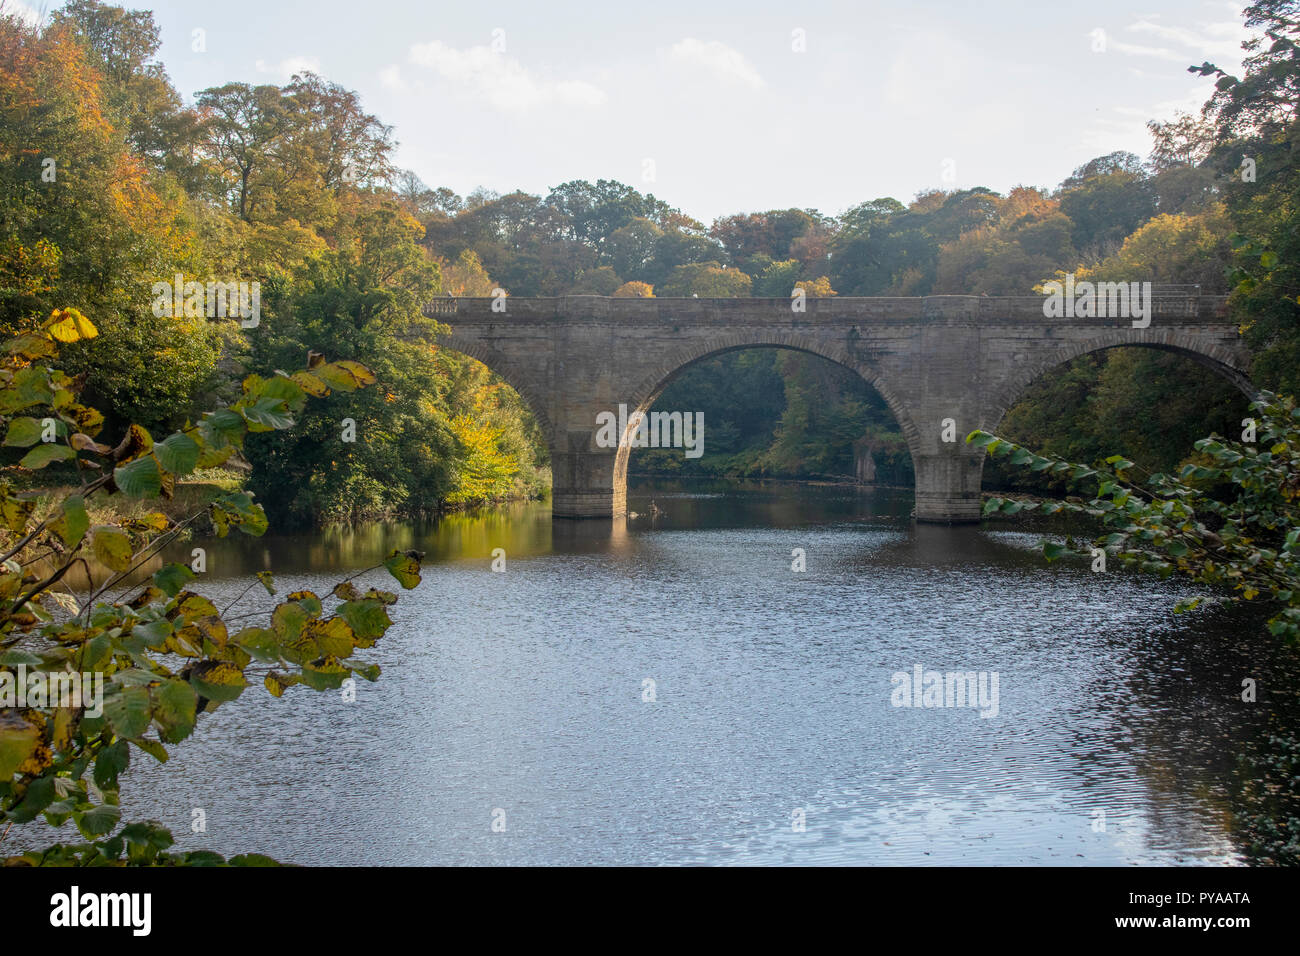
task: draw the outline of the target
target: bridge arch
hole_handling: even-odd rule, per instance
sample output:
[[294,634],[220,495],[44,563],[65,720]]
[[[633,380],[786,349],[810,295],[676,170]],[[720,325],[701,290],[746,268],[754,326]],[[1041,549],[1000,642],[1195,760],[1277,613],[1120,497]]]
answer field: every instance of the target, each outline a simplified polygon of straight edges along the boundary
[[477,338],[458,336],[454,333],[438,340],[436,346],[468,356],[477,360],[498,376],[519,394],[537,421],[538,425],[549,444],[553,441],[554,429],[548,413],[548,407],[543,391],[532,381],[531,377],[518,368],[506,355]]
[[[919,433],[905,404],[880,372],[822,337],[768,329],[737,331],[720,339],[695,343],[675,351],[654,365],[634,386],[628,401],[629,419],[632,412],[647,414],[655,402],[674,379],[696,364],[732,352],[759,348],[782,349],[805,353],[831,362],[854,373],[881,396],[903,432],[914,467],[917,460]],[[626,496],[627,472],[632,449],[627,442],[619,442],[613,474],[615,500],[624,501]]]
[[1117,329],[1104,334],[1069,344],[1016,366],[988,402],[982,416],[981,429],[995,431],[1011,407],[1017,403],[1031,385],[1055,369],[1088,353],[1126,347],[1154,349],[1184,356],[1209,369],[1229,381],[1252,401],[1259,393],[1249,377],[1249,360],[1243,351],[1205,340],[1198,335],[1180,329],[1142,330],[1147,335],[1135,336],[1135,330]]

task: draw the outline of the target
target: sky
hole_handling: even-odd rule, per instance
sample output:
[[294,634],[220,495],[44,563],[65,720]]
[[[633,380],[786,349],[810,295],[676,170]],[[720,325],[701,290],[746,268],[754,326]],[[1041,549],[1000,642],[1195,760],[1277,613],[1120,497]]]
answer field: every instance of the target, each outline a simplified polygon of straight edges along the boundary
[[198,90],[232,81],[283,84],[294,71],[311,70],[360,94],[367,109],[395,129],[397,166],[415,171],[428,186],[543,194],[566,180],[612,178],[649,192],[705,222],[732,213],[799,206],[834,215],[859,202],[890,195],[905,202],[923,190],[986,186],[1002,193],[1019,184],[1052,188],[1088,159],[1121,149],[1146,157],[1151,142],[1145,123],[1199,110],[1213,84],[1185,70],[1206,60],[1235,73],[1241,61],[1243,0],[1138,0],[1141,6],[1105,0],[1068,4],[1037,2],[739,2],[476,2],[283,0],[140,0],[154,15],[164,41],[159,56],[187,103]]

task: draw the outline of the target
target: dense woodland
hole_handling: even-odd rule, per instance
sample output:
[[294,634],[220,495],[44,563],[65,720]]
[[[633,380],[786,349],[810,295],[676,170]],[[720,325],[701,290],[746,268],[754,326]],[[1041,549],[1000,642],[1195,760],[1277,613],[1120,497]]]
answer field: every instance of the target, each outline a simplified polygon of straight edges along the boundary
[[[84,376],[88,401],[152,429],[171,429],[233,399],[245,375],[301,366],[309,351],[361,361],[378,375],[379,387],[312,403],[292,432],[249,438],[250,488],[280,521],[319,522],[429,510],[540,492],[546,484],[546,450],[531,415],[515,393],[479,363],[437,346],[445,327],[423,315],[422,304],[439,295],[525,295],[787,296],[796,284],[812,295],[1028,294],[1059,273],[1230,293],[1245,335],[1258,351],[1256,382],[1292,394],[1300,384],[1300,235],[1297,231],[1296,97],[1300,74],[1292,3],[1260,2],[1245,11],[1248,24],[1263,33],[1240,78],[1224,76],[1210,63],[1192,69],[1218,82],[1202,114],[1151,125],[1151,154],[1112,153],[1084,164],[1055,189],[1021,186],[1004,195],[980,188],[871,199],[831,216],[809,208],[737,213],[705,225],[651,194],[612,180],[563,182],[544,196],[479,190],[463,197],[394,166],[395,134],[349,91],[307,72],[284,86],[229,83],[182,98],[155,57],[161,43],[151,13],[74,0],[36,28],[0,14],[0,323],[6,336],[36,327],[56,309],[74,307],[93,319],[102,334],[65,350],[68,371]],[[686,370],[665,390],[660,406],[705,412],[706,455],[688,463],[677,453],[642,451],[632,470],[787,477],[851,475],[855,440],[870,442],[881,482],[907,483],[912,465],[892,415],[869,386],[836,365],[798,353],[756,349],[707,359]],[[1247,401],[1232,386],[1183,356],[1131,348],[1088,355],[1037,382],[997,430],[1033,448],[1081,461],[1122,451],[1146,469],[1173,469],[1203,434],[1238,432]],[[261,322],[253,329],[230,320],[155,316],[151,287],[180,273],[188,279],[261,282]],[[1032,488],[1025,476],[989,462],[988,483]],[[344,417],[356,421],[356,442],[336,441]]]

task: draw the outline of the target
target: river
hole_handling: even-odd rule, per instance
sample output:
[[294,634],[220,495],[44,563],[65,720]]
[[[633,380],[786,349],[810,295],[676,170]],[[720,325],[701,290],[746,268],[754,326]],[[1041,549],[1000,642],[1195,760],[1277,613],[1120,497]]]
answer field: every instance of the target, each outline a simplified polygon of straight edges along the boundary
[[[326,592],[336,580],[400,547],[426,550],[424,583],[391,609],[396,624],[368,657],[385,669],[378,683],[358,682],[356,701],[294,687],[278,702],[257,686],[210,716],[163,768],[137,752],[123,786],[124,819],[156,818],[172,828],[182,847],[259,852],[303,864],[1232,864],[1246,861],[1230,815],[1239,753],[1258,742],[1284,688],[1296,686],[1296,661],[1239,612],[1216,609],[1175,616],[1171,608],[1186,586],[1116,570],[1094,574],[1085,563],[1046,563],[1036,549],[1041,533],[1010,522],[973,527],[918,526],[910,522],[911,494],[828,486],[642,483],[630,491],[628,522],[552,522],[545,504],[519,504],[424,524],[389,524],[318,534],[209,542],[205,593],[229,599],[246,588],[251,572],[269,566],[281,589]],[[997,675],[997,708],[896,706],[895,676],[917,668]],[[1245,677],[1258,681],[1259,702],[1240,700]],[[240,607],[271,606],[258,587]],[[505,549],[505,572],[490,569],[494,548]],[[190,832],[195,809],[203,810],[206,832]],[[394,587],[382,571],[366,581]],[[792,571],[800,548],[807,570]]]

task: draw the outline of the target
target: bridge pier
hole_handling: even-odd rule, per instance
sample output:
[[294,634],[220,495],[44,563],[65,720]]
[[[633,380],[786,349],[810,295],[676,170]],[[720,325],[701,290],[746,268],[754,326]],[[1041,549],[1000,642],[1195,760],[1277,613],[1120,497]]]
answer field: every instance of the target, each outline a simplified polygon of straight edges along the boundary
[[979,522],[982,505],[980,486],[983,462],[982,455],[944,455],[923,455],[914,457],[915,479],[915,517],[920,522],[955,524]]
[[591,441],[591,431],[568,433],[570,450],[558,451],[552,448],[552,518],[617,518],[626,515],[626,480],[615,480],[616,456],[612,451],[592,451],[587,448]]

